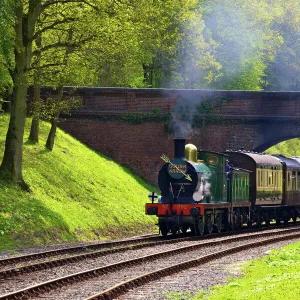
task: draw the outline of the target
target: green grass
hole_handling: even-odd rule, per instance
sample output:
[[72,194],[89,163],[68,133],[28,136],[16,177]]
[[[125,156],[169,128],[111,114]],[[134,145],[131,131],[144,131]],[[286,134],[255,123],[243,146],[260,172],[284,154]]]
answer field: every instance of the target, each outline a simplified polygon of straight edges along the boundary
[[266,150],[266,152],[273,154],[282,154],[288,157],[295,156],[300,156],[300,138],[294,138],[296,139],[291,139],[277,144]]
[[260,259],[245,263],[244,268],[244,278],[232,279],[226,286],[216,286],[208,292],[201,292],[196,296],[191,299],[196,300],[200,299],[211,300],[246,300],[271,300],[294,299],[298,299],[300,294],[300,286],[299,282],[300,278],[300,242],[287,246],[283,248],[271,251],[270,254]]
[[[104,156],[93,151],[78,141],[62,131],[58,130],[53,151],[46,150],[44,146],[50,126],[48,123],[42,123],[40,133],[40,143],[35,145],[25,142],[29,134],[30,121],[29,118],[26,123],[26,131],[24,137],[23,175],[32,190],[31,194],[23,191],[19,187],[0,181],[0,251],[9,249],[62,242],[112,238],[153,231],[155,219],[144,215],[144,206],[149,190],[155,190],[155,188],[131,173],[130,171]],[[0,115],[0,162],[2,159],[6,133],[9,120],[9,115]]]

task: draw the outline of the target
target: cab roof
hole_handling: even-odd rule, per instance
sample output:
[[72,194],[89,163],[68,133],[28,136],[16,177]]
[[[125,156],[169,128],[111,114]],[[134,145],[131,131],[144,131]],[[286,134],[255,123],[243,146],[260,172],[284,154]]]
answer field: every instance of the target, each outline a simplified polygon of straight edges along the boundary
[[285,163],[288,168],[291,169],[299,169],[300,171],[300,157],[298,161],[296,158],[289,158],[283,155],[279,154],[274,154],[276,155],[272,155],[278,158],[284,163]]
[[233,156],[236,155],[243,155],[248,157],[254,161],[257,165],[269,165],[281,167],[281,164],[280,159],[271,155],[263,153],[256,153],[249,151],[244,151],[240,150],[242,151],[229,151],[224,153],[229,154]]

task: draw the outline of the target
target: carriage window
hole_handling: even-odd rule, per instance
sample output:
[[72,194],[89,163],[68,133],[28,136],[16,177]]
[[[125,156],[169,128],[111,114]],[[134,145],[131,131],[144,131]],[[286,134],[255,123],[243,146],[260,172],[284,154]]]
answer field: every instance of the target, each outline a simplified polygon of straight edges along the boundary
[[271,183],[273,187],[274,185],[274,172],[275,174],[274,170],[272,170],[271,175],[272,175],[271,178]]
[[287,185],[288,189],[290,186],[290,181],[291,177],[290,179],[291,175],[290,172],[287,172],[287,181],[288,179]]
[[298,178],[297,177],[298,181],[298,189],[300,192],[300,173],[299,171],[297,175],[299,176],[297,176]]
[[278,187],[282,187],[282,178],[283,174],[282,176],[282,171],[278,171]]
[[296,173],[294,170],[292,173],[292,190],[296,190]]

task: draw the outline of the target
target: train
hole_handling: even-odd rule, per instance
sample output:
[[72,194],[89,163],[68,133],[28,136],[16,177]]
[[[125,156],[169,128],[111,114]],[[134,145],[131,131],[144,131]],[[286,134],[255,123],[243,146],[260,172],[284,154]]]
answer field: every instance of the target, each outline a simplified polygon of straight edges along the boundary
[[146,204],[145,211],[146,215],[157,216],[159,231],[162,236],[166,236],[170,233],[175,234],[190,231],[195,235],[201,236],[215,232],[219,233],[223,231],[238,230],[242,228],[269,226],[271,222],[279,224],[287,224],[291,221],[295,223],[300,214],[300,157],[293,157],[289,158],[282,155],[274,155],[249,151],[242,149],[237,151],[229,150],[222,152],[200,151],[194,144],[186,144],[184,138],[175,138],[174,143],[174,156],[172,160],[163,154],[161,158],[165,161],[158,174],[158,184],[160,191],[160,196]]

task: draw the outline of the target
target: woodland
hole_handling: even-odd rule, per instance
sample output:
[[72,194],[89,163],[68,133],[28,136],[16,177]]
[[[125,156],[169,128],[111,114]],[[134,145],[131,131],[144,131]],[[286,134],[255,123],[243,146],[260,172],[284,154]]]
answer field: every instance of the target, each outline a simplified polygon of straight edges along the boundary
[[[1,177],[19,183],[24,189],[29,189],[22,175],[22,158],[25,122],[28,110],[26,100],[28,86],[34,86],[34,101],[29,111],[32,118],[31,132],[28,138],[33,143],[38,143],[39,122],[40,118],[49,120],[52,124],[46,146],[50,151],[53,147],[54,139],[59,113],[80,104],[80,100],[73,97],[62,103],[63,86],[133,87],[146,88],[173,88],[196,89],[300,91],[300,4],[299,0],[140,0],[0,0],[0,100],[4,109],[10,112],[10,120],[3,158],[0,168]],[[57,97],[40,103],[40,86],[51,86],[57,90]]]

